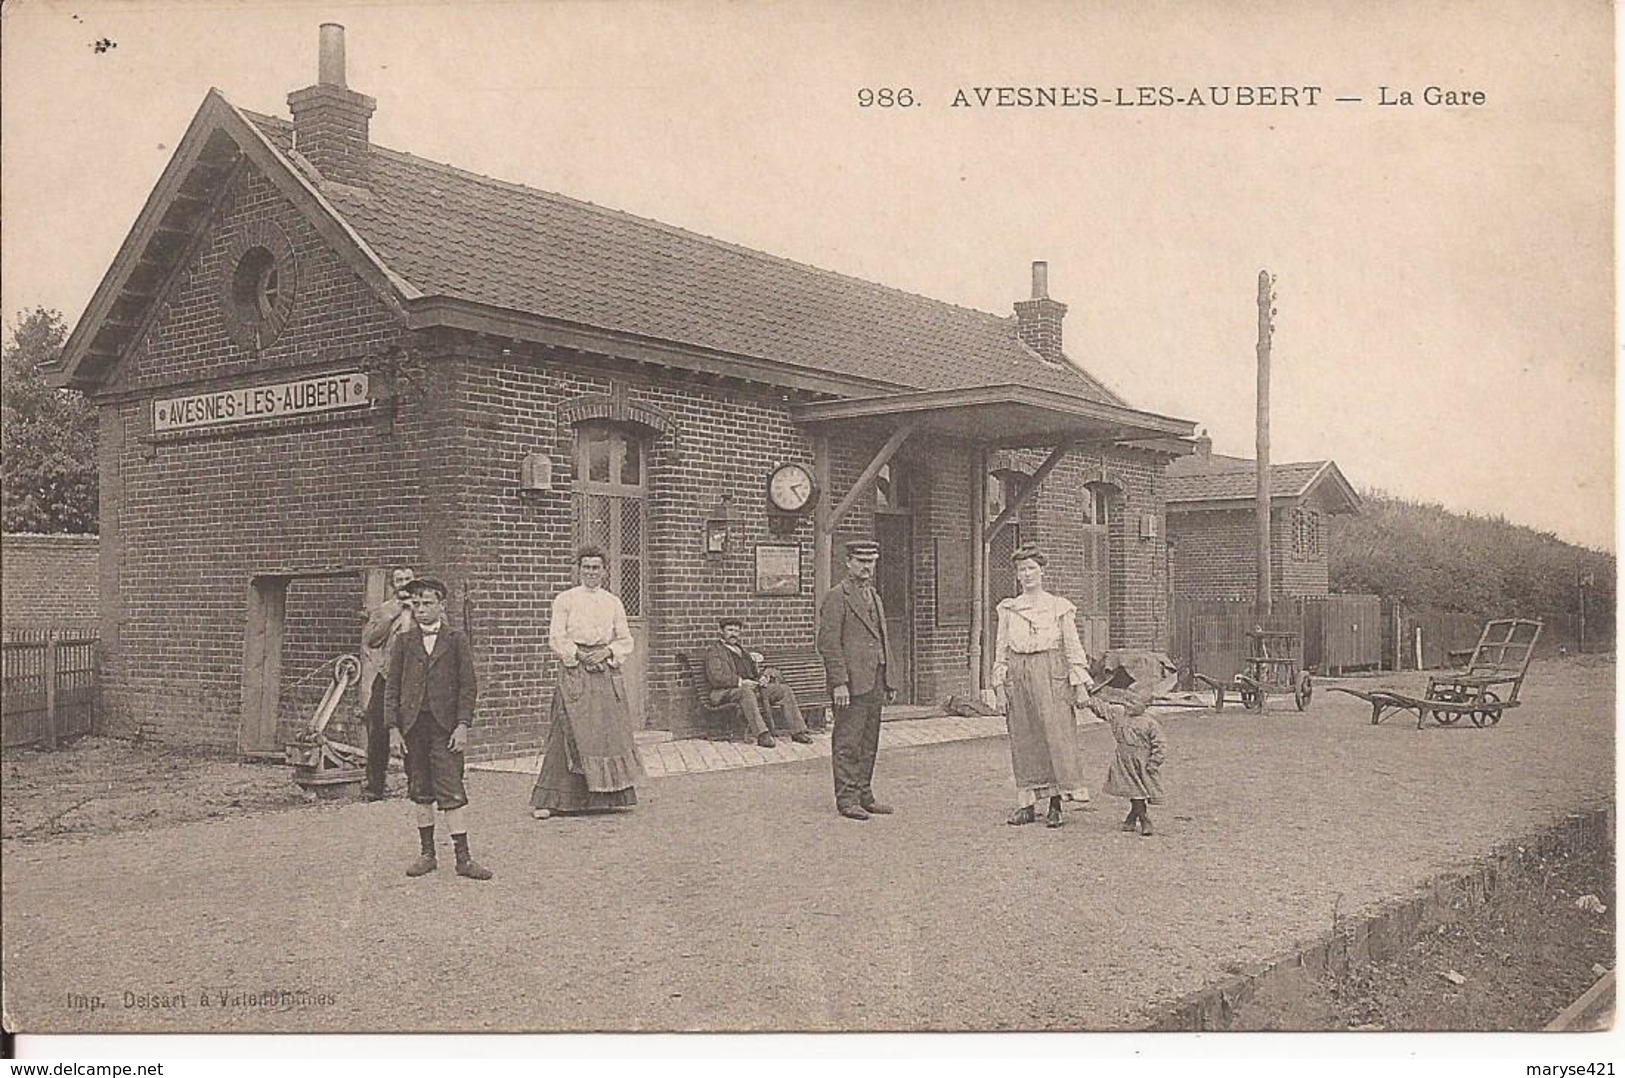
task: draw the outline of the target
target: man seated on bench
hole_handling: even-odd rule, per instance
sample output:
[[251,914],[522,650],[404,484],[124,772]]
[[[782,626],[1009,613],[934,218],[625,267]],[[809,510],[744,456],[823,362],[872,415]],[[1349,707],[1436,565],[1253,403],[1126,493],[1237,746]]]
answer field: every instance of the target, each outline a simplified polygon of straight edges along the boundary
[[743,622],[741,618],[729,616],[719,620],[720,639],[708,646],[705,656],[705,668],[712,707],[732,703],[739,707],[746,720],[750,733],[761,747],[773,747],[777,744],[763,713],[771,715],[775,704],[781,708],[793,741],[804,744],[813,742],[791,686],[780,681],[773,669],[759,667],[761,656],[747,650],[742,644]]

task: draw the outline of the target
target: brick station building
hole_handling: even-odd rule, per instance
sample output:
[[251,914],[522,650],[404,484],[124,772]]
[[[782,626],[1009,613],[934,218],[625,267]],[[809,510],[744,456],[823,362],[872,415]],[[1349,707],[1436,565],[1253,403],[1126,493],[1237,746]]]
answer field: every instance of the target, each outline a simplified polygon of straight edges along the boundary
[[[989,607],[1012,588],[1007,555],[1018,532],[1047,546],[1052,588],[1078,601],[1092,645],[1163,647],[1168,617],[1161,471],[1190,445],[1191,423],[1134,409],[1062,353],[1063,305],[1048,297],[1043,263],[1034,263],[1032,295],[1003,317],[933,301],[547,192],[487,178],[370,144],[373,99],[345,87],[342,28],[323,26],[319,83],[288,95],[292,121],[242,110],[210,90],[67,345],[59,382],[90,392],[100,411],[102,641],[109,729],[222,750],[276,755],[330,682],[325,663],[356,648],[362,610],[380,595],[387,566],[407,563],[448,581],[453,620],[471,632],[483,681],[473,751],[487,757],[534,750],[542,744],[553,677],[545,642],[551,597],[573,583],[573,549],[588,539],[605,546],[639,646],[629,680],[643,725],[686,733],[696,727],[695,692],[680,656],[713,637],[720,612],[743,612],[751,642],[768,652],[812,647],[817,599],[837,576],[842,538],[876,535],[905,700],[930,702],[978,687],[990,663]],[[813,498],[770,505],[770,478],[787,467],[784,495],[811,479]]]
[[[1168,465],[1163,486],[1173,573],[1173,592],[1180,599],[1253,599],[1257,589],[1257,461],[1211,453],[1211,440],[1205,436],[1195,439],[1195,452]],[[1326,516],[1359,512],[1362,500],[1332,460],[1270,464],[1270,578],[1272,594],[1278,598],[1326,596],[1330,590]]]

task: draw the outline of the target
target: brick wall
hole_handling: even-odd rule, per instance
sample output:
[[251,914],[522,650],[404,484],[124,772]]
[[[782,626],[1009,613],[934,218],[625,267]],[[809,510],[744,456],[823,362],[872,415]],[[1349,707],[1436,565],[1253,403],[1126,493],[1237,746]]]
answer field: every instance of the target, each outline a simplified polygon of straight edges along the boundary
[[[1253,599],[1256,594],[1256,518],[1251,508],[1170,513],[1168,535],[1173,544],[1174,588],[1179,597],[1195,599]],[[1280,596],[1326,595],[1329,589],[1329,571],[1323,531],[1319,555],[1297,556],[1292,549],[1291,512],[1278,509],[1271,514],[1271,573],[1273,593]]]
[[915,655],[916,700],[936,704],[951,695],[966,693],[970,687],[968,659],[972,624],[968,612],[963,618],[950,620],[939,619],[937,588],[937,541],[958,545],[968,574],[973,540],[971,502],[975,462],[972,454],[961,447],[938,443],[925,443],[925,452],[908,459],[918,480],[915,514]]
[[[280,675],[277,744],[284,744],[308,725],[333,682],[333,660],[340,655],[356,653],[364,603],[363,580],[360,574],[294,578],[287,589]],[[347,695],[343,705],[332,717],[326,732],[347,745],[365,745],[364,725],[354,706],[356,697]]]
[[97,574],[98,537],[94,535],[44,535],[13,533],[0,538],[0,620],[6,628],[78,629],[95,630],[98,624]]
[[[645,523],[648,591],[645,597],[645,725],[682,732],[695,728],[694,691],[678,658],[715,639],[719,615],[737,611],[747,616],[749,644],[766,652],[812,647],[814,619],[811,515],[786,534],[769,529],[764,480],[774,466],[789,460],[811,465],[811,446],[789,421],[777,391],[761,386],[720,387],[673,371],[657,376],[613,364],[539,350],[520,356],[474,351],[463,345],[452,395],[466,438],[457,448],[460,484],[454,498],[464,531],[445,572],[471,597],[472,623],[483,659],[480,751],[497,755],[534,749],[540,744],[556,671],[545,643],[552,598],[574,583],[575,521],[573,459],[575,420],[610,413],[632,423],[649,445]],[[755,595],[755,547],[763,542],[801,547],[802,590],[796,597]],[[734,518],[725,555],[707,558],[701,529],[724,493],[731,496]],[[533,451],[551,456],[553,493],[522,493],[517,489],[522,459]]]
[[[252,578],[264,574],[292,574],[291,598],[305,594],[298,576],[422,561],[434,542],[421,524],[445,490],[425,481],[423,457],[443,427],[433,419],[430,379],[400,379],[398,400],[372,410],[154,435],[152,398],[283,380],[340,368],[372,371],[375,395],[387,390],[408,341],[390,312],[263,177],[247,167],[233,181],[218,212],[154,322],[99,397],[104,668],[104,693],[109,731],[227,751],[238,746],[247,601]],[[297,257],[297,295],[290,322],[272,345],[257,354],[235,343],[220,313],[220,278],[236,235],[271,221],[285,232]],[[324,652],[346,646],[342,613],[328,611],[316,625],[290,624],[288,676]]]
[[[1169,625],[1166,544],[1159,538],[1140,538],[1140,520],[1146,513],[1162,520],[1163,506],[1158,486],[1166,458],[1144,451],[1116,449],[1112,450],[1073,450],[1050,473],[1036,498],[1036,510],[1031,516],[1024,512],[1022,538],[1036,540],[1051,560],[1045,575],[1046,588],[1065,597],[1081,591],[1082,555],[1080,529],[1086,519],[1085,499],[1091,498],[1090,485],[1103,486],[1109,491],[1108,540],[1110,646],[1164,649],[1169,646]],[[1033,473],[1048,453],[1026,450],[1017,456],[1022,471]]]
[[[450,620],[469,631],[482,684],[472,754],[486,758],[536,750],[544,739],[555,668],[545,644],[551,600],[574,581],[577,514],[572,453],[577,423],[609,418],[638,430],[649,445],[644,521],[648,588],[643,607],[644,725],[687,733],[695,728],[694,690],[678,657],[713,640],[720,613],[744,613],[750,642],[765,652],[812,647],[816,618],[811,514],[786,531],[770,526],[764,479],[781,462],[813,463],[808,435],[789,421],[786,393],[778,388],[451,333],[412,334],[263,178],[247,167],[233,180],[214,221],[171,286],[168,301],[101,395],[102,617],[110,730],[227,751],[238,746],[249,597],[256,577],[287,578],[278,739],[306,720],[327,682],[323,664],[356,646],[364,569],[405,563],[447,582]],[[1167,618],[1161,544],[1138,539],[1137,517],[1161,510],[1156,488],[1160,459],[1147,453],[1076,454],[1055,473],[1023,522],[1054,548],[1057,591],[1077,572],[1068,543],[1086,483],[1105,482],[1118,492],[1110,541],[1113,643],[1160,645]],[[913,660],[918,700],[933,701],[968,688],[968,618],[937,625],[934,538],[970,543],[971,453],[959,445],[921,440],[907,444],[896,465],[910,474]],[[159,435],[152,428],[152,398],[270,382],[348,368],[372,376],[374,403],[366,410]],[[296,298],[287,328],[262,352],[241,347],[221,318],[221,278],[242,235],[274,226],[285,234],[296,259]],[[801,551],[801,592],[783,597],[755,594],[755,547],[794,543]],[[891,430],[878,423],[832,438],[833,487],[843,495]],[[727,553],[707,558],[701,530],[727,493],[734,512]],[[551,457],[553,491],[520,491],[521,464],[531,452]],[[874,500],[865,497],[841,526],[841,537],[874,534]]]
[[[970,495],[973,464],[972,452],[959,445],[916,435],[899,450],[892,462],[893,476],[905,489],[910,552],[910,664],[914,675],[913,700],[930,704],[969,689],[969,637],[971,625],[968,617],[939,625],[936,590],[936,538],[967,545],[972,541]],[[832,482],[837,496],[844,496],[893,431],[887,424],[874,424],[842,429],[839,439],[831,438]],[[833,545],[832,584],[844,575],[843,541],[876,534],[876,500],[872,494],[859,500],[841,524]]]

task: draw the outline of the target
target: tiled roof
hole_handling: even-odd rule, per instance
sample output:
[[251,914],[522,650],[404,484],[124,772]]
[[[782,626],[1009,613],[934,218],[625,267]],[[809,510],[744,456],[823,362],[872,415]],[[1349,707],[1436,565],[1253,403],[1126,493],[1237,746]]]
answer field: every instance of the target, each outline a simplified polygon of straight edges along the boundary
[[[1113,405],[1125,402],[1074,364],[1047,364],[1018,341],[1015,319],[967,309],[820,269],[579,200],[492,179],[374,145],[370,162],[370,194],[327,185],[322,193],[391,270],[428,296],[444,296],[583,325],[918,389],[952,389],[1017,382]],[[291,125],[286,120],[244,112],[284,154],[290,147]]]
[[[1167,468],[1163,489],[1167,503],[1235,500],[1255,497],[1257,473],[1255,460],[1213,455],[1208,457],[1186,456],[1172,461]],[[1301,498],[1327,464],[1326,460],[1275,464],[1270,465],[1271,498]]]

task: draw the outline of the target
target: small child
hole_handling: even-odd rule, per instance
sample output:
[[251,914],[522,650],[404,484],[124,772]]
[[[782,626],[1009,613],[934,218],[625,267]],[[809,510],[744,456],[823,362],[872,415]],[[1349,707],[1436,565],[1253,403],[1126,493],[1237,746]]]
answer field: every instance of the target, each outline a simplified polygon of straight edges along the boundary
[[387,719],[392,728],[391,741],[403,749],[409,797],[414,803],[420,840],[420,855],[405,872],[410,877],[424,876],[437,868],[434,838],[436,804],[442,812],[454,844],[457,876],[488,881],[494,873],[472,859],[463,811],[468,802],[464,779],[464,756],[478,690],[470,643],[464,634],[444,622],[446,586],[431,578],[418,578],[406,585],[415,626],[402,634],[390,656],[390,667],[385,684]]
[[1159,723],[1145,712],[1149,702],[1143,695],[1108,689],[1091,696],[1088,707],[1110,725],[1116,745],[1115,756],[1108,769],[1103,789],[1109,794],[1129,799],[1131,808],[1120,828],[1128,833],[1138,829],[1142,836],[1151,836],[1155,830],[1146,808],[1148,804],[1161,804],[1164,798],[1159,773],[1166,756],[1166,742]]

